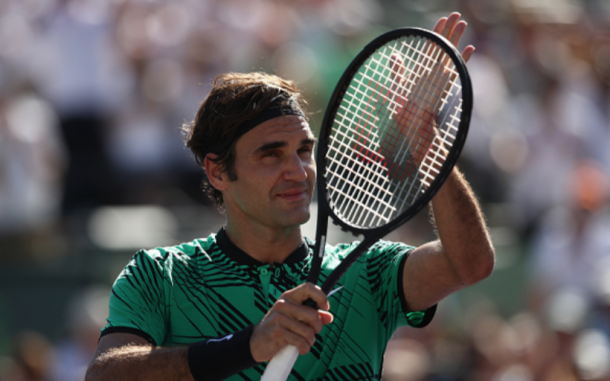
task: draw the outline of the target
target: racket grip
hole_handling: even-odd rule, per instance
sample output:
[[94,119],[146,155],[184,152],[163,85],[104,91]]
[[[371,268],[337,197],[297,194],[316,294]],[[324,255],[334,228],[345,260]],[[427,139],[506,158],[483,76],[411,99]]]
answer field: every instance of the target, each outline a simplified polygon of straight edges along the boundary
[[309,298],[302,303],[302,304],[309,307],[313,308],[317,310],[318,309],[318,305],[317,304],[313,299]]
[[268,364],[261,378],[261,381],[285,381],[288,377],[299,354],[297,347],[290,345],[288,345],[278,352],[271,360]]

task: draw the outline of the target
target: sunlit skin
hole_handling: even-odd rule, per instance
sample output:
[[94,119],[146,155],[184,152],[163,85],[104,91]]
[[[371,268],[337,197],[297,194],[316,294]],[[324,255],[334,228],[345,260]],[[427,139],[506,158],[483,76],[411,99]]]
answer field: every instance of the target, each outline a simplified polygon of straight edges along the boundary
[[300,225],[308,221],[315,180],[316,168],[313,153],[315,138],[307,122],[301,117],[291,115],[274,118],[261,124],[240,137],[236,144],[235,172],[238,180],[230,181],[225,173],[220,173],[210,160],[206,160],[212,175],[212,184],[222,192],[227,218],[227,234],[234,244],[262,262],[280,262],[302,243]]

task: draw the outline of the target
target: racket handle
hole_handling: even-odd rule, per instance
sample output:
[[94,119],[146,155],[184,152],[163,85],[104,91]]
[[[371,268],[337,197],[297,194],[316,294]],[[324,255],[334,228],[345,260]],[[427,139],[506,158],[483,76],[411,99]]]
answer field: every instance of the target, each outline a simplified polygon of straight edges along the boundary
[[299,354],[297,346],[288,345],[278,352],[271,360],[268,364],[261,378],[261,381],[285,381],[288,377]]
[[313,299],[309,298],[302,303],[302,304],[309,307],[313,308],[317,310],[318,309],[318,305],[317,304]]

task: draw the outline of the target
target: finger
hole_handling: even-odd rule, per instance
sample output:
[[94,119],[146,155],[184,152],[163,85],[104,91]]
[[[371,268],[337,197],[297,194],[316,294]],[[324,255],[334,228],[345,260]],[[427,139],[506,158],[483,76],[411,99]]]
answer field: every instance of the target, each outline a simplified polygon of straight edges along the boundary
[[458,21],[461,16],[458,12],[454,12],[448,17],[443,29],[442,28],[441,35],[442,35],[448,39],[449,39],[453,32]]
[[468,61],[472,55],[475,50],[475,47],[471,45],[469,45],[464,49],[462,53],[462,57],[465,62],[469,62]]
[[298,348],[300,354],[307,354],[312,346],[315,342],[315,336],[311,342],[307,339],[300,335],[295,333],[289,329],[285,328],[281,328],[273,331],[272,339],[279,343],[278,347],[278,351],[286,345],[292,345]]
[[331,323],[334,319],[334,317],[331,313],[323,311],[318,311],[319,317],[323,326],[324,325]]
[[[293,338],[298,342],[294,343],[291,341],[289,341],[289,344],[297,347],[299,351],[299,354],[304,355],[308,354],[313,344],[309,345],[306,341],[304,341],[297,336]],[[293,336],[291,336],[292,340]]]
[[297,287],[282,294],[282,298],[287,298],[292,301],[296,303],[301,304],[308,299],[312,299],[317,305],[319,309],[326,310],[330,309],[327,297],[320,287],[311,283],[306,283]]
[[441,35],[444,28],[447,21],[447,17],[443,17],[438,20],[433,29],[433,31]]
[[311,308],[300,304],[297,304],[289,300],[279,299],[272,309],[289,318],[307,325],[313,329],[317,334],[321,331],[323,324],[317,310]]
[[[316,333],[313,328],[309,325],[296,320],[289,316],[278,314],[273,317],[277,322],[281,328],[287,330],[287,332],[297,336],[303,340],[309,347],[315,343],[315,335]],[[275,330],[274,334],[282,336],[285,333],[281,330]],[[289,340],[288,337],[292,337],[292,340],[295,338],[291,335],[286,335],[286,340]],[[290,340],[289,343],[295,345]]]
[[[314,328],[306,323],[301,322],[292,317],[290,313],[285,312],[295,306],[291,306],[292,301],[281,300],[275,304],[263,319],[255,326],[250,340],[250,344],[253,357],[258,361],[267,361],[288,344],[293,345],[298,348],[300,353],[304,354],[308,352],[310,347],[315,343],[315,332]],[[319,322],[318,326],[321,330],[322,322],[316,311],[308,307],[302,306],[296,306],[305,309],[306,313],[313,313]]]
[[[313,345],[313,343],[311,343],[311,344],[301,337],[290,332],[287,332],[286,336],[286,340],[287,344],[292,345],[298,348],[299,354],[304,355],[305,355],[310,352],[310,350]],[[315,340],[314,338],[314,342],[315,344]]]
[[465,21],[460,21],[455,27],[452,34],[450,36],[449,41],[456,47],[457,47],[466,28],[467,24]]

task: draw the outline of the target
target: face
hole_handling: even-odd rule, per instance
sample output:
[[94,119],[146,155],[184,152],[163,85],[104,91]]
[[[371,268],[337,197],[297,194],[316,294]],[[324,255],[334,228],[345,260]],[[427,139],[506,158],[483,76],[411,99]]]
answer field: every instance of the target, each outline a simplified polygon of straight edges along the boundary
[[313,193],[316,171],[313,153],[315,138],[306,121],[298,116],[289,115],[271,119],[254,128],[239,138],[236,145],[235,172],[238,180],[225,183],[223,198],[228,218],[239,219],[239,223],[257,224],[266,227],[276,229],[293,228],[306,222],[310,216],[309,208]]

